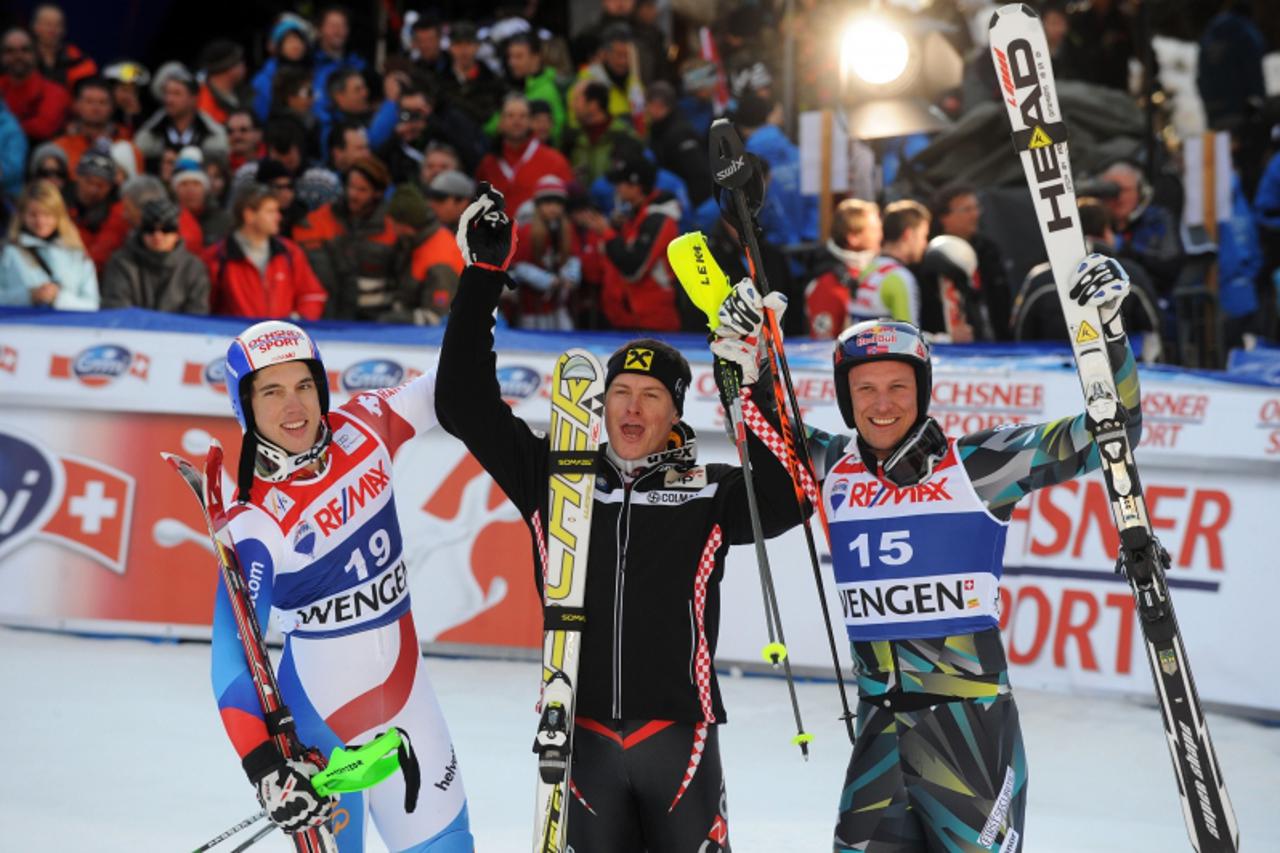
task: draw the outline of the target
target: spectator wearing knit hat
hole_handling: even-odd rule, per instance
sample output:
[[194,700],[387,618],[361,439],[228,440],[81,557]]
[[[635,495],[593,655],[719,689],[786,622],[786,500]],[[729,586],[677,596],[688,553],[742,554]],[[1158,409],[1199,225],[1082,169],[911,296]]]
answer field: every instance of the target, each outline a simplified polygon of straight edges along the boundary
[[510,269],[511,278],[519,285],[509,308],[511,322],[520,328],[568,331],[574,328],[569,302],[582,281],[580,246],[575,227],[567,214],[568,191],[564,181],[553,175],[547,175],[538,181],[533,193],[533,216],[518,228],[516,249]]
[[178,228],[179,207],[167,199],[154,199],[143,205],[140,224],[130,235],[123,247],[112,256],[102,273],[101,286],[102,309],[136,307],[165,312],[202,315],[209,313],[210,285],[207,268],[200,258],[184,248]]
[[9,109],[17,119],[30,143],[37,144],[53,138],[60,133],[65,123],[70,101],[69,94],[63,86],[46,79],[36,69],[34,41],[27,31],[16,28],[6,31],[0,39],[0,95],[6,102]]
[[464,262],[454,234],[441,224],[419,190],[410,184],[396,188],[388,203],[388,215],[398,236],[410,249],[410,274],[402,279],[402,288],[394,295],[392,309],[382,318],[391,321],[413,323],[417,325],[437,325],[448,314]]
[[219,124],[225,125],[228,115],[233,111],[250,102],[251,89],[245,85],[247,74],[243,48],[237,43],[222,38],[209,43],[201,53],[201,67],[203,76],[196,107]]
[[389,171],[376,157],[365,155],[352,162],[345,176],[344,197],[312,212],[294,228],[294,236],[306,253],[317,276],[329,293],[327,316],[345,320],[378,320],[391,309],[394,296],[402,287],[409,270],[409,254],[401,244],[387,212],[383,197],[390,183]]
[[158,163],[166,150],[178,151],[189,145],[200,147],[206,157],[226,158],[228,154],[228,142],[223,126],[197,107],[199,85],[192,73],[180,63],[170,62],[158,69],[151,89],[163,105],[135,134],[135,143],[148,163]]
[[46,180],[52,182],[61,190],[66,190],[70,183],[70,170],[66,152],[60,147],[51,142],[38,146],[32,154],[27,171],[27,179],[31,181],[38,180]]
[[[264,132],[264,140],[268,157],[282,163],[294,177],[297,196],[309,212],[342,196],[342,184],[339,175],[308,158],[306,152],[306,134],[301,124],[291,116],[277,114],[267,122]],[[232,196],[244,186],[254,183],[260,160],[243,164],[235,173],[232,182]]]
[[260,121],[265,122],[273,111],[277,78],[283,71],[294,71],[305,79],[309,91],[315,92],[315,73],[311,58],[312,28],[306,20],[292,13],[283,13],[269,34],[267,49],[270,56],[253,78],[251,86],[253,91],[252,106]]
[[85,250],[100,271],[110,257],[124,242],[130,227],[119,198],[117,183],[117,167],[114,161],[105,151],[95,148],[83,153],[74,174],[73,184],[67,199],[70,217],[77,227]]
[[511,93],[504,101],[498,126],[500,137],[500,150],[484,157],[476,171],[476,180],[489,182],[494,188],[503,193],[508,211],[516,211],[533,196],[535,187],[542,176],[553,175],[566,184],[573,180],[572,169],[563,155],[554,149],[543,145],[531,135],[529,104],[523,95]]
[[199,149],[192,147],[181,151],[170,185],[178,206],[199,222],[203,244],[192,250],[198,253],[208,246],[224,238],[233,229],[233,221],[228,211],[210,201],[210,180],[204,169],[203,159],[200,155]]

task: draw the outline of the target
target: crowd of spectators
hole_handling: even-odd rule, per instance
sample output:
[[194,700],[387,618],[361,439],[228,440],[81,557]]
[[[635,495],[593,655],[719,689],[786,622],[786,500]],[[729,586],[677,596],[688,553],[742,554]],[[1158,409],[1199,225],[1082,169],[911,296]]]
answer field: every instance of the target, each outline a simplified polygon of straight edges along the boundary
[[[196,314],[434,324],[446,318],[462,265],[453,232],[481,180],[503,191],[520,235],[503,313],[511,325],[533,329],[697,330],[702,324],[675,281],[664,249],[679,233],[700,228],[730,275],[746,274],[736,222],[721,215],[706,154],[708,129],[716,117],[730,117],[769,183],[759,218],[769,284],[791,296],[788,333],[828,338],[863,317],[893,315],[955,342],[1064,337],[1047,267],[1014,272],[998,234],[983,230],[985,188],[954,181],[925,197],[905,198],[886,183],[929,139],[900,139],[876,146],[867,197],[838,199],[821,234],[818,196],[802,194],[795,118],[783,111],[783,34],[796,36],[794,112],[838,104],[837,63],[822,24],[832,4],[806,0],[788,17],[781,2],[732,2],[713,20],[699,21],[656,0],[600,0],[599,18],[575,34],[547,32],[520,16],[445,21],[428,12],[396,10],[385,60],[350,49],[351,11],[330,5],[309,18],[285,12],[255,45],[211,37],[197,56],[172,57],[153,69],[117,56],[89,56],[67,41],[65,13],[55,4],[38,5],[26,25],[4,32],[0,60],[0,190],[6,222],[0,259],[0,304],[86,310],[128,307]],[[1138,286],[1129,325],[1150,335],[1147,358],[1177,358],[1166,345],[1173,299],[1186,278],[1186,251],[1175,210],[1150,184],[1150,164],[1117,161],[1082,185],[1081,212],[1091,250],[1118,254]],[[1216,258],[1224,314],[1234,337],[1274,337],[1280,166],[1255,136],[1239,140],[1235,208]],[[1058,76],[1128,91],[1138,42],[1133,5],[1114,0],[1042,1],[1040,6]],[[1212,125],[1236,131],[1251,92],[1261,97],[1263,40],[1245,3],[1227,2],[1202,37],[1201,88]],[[970,43],[964,82],[938,103],[955,116],[999,93],[982,45]],[[1229,71],[1244,89],[1222,85]],[[975,5],[939,3],[941,12]]]

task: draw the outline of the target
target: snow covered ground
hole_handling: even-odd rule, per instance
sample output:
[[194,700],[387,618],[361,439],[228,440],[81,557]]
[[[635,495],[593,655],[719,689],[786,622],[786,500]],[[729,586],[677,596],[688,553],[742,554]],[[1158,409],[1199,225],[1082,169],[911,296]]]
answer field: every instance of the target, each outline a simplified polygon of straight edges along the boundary
[[[0,851],[174,852],[189,850],[258,809],[217,719],[207,677],[208,645],[80,638],[0,628],[0,717],[6,768],[0,775]],[[1110,852],[1149,853],[1189,850],[1160,722],[1155,708],[1104,698],[1074,698],[1025,690],[1018,693],[1029,757],[1031,780],[1027,842],[1032,853]],[[784,684],[774,679],[724,677],[721,683],[731,722],[722,732],[732,843],[736,851],[828,851],[848,748],[833,685],[810,683],[798,687],[806,724],[815,738],[808,764],[790,744],[791,720]],[[451,727],[470,799],[473,830],[481,853],[529,850],[534,772],[531,752],[537,664],[432,658],[428,664]],[[1280,850],[1280,812],[1274,805],[1280,786],[1280,729],[1212,714],[1210,724],[1248,851]],[[291,851],[282,836],[274,834],[252,849],[256,851]],[[385,850],[374,837],[368,850]]]

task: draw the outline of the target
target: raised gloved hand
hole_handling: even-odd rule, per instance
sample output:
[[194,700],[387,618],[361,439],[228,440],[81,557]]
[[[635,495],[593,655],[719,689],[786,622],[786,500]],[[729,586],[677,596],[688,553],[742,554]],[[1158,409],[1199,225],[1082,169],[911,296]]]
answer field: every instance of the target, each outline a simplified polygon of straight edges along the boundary
[[515,226],[504,210],[504,196],[485,182],[481,182],[476,200],[465,210],[459,222],[457,234],[457,243],[466,265],[498,271],[506,271],[516,248]]
[[1110,338],[1123,332],[1117,323],[1113,329],[1113,323],[1120,314],[1123,301],[1130,291],[1130,281],[1126,272],[1116,259],[1100,254],[1094,253],[1086,256],[1077,266],[1071,278],[1069,296],[1080,306],[1092,305],[1098,308],[1101,321]]
[[286,833],[291,834],[319,827],[329,819],[338,800],[337,795],[322,796],[314,788],[310,780],[321,769],[311,761],[290,760],[278,761],[257,778],[252,778],[259,801],[268,814],[269,819]]
[[743,386],[752,384],[759,379],[759,363],[763,354],[763,328],[766,308],[773,311],[776,319],[780,321],[787,307],[787,298],[782,294],[774,291],[762,297],[749,278],[743,278],[731,291],[720,306],[717,314],[719,322],[714,332],[710,348],[716,356],[738,365],[741,369]]

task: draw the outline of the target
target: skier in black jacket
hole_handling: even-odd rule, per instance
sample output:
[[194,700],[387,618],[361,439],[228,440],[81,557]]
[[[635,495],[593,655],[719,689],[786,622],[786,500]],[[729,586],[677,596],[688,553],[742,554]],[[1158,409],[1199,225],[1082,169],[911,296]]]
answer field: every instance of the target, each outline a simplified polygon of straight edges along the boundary
[[[753,540],[743,474],[736,465],[697,465],[695,434],[680,418],[691,369],[677,350],[657,340],[639,339],[622,346],[607,362],[605,421],[608,442],[599,452],[586,585],[586,619],[579,666],[568,841],[572,850],[623,853],[730,850],[716,726],[726,720],[714,668],[720,605],[718,588],[729,546]],[[436,411],[444,429],[461,439],[521,512],[534,538],[535,582],[541,586],[543,537],[548,510],[549,440],[515,416],[500,397],[493,346],[493,315],[504,286],[513,286],[505,270],[513,252],[511,223],[502,209],[502,196],[482,184],[480,197],[464,215],[458,238],[466,262],[445,334],[437,375]],[[753,435],[748,440],[765,535],[779,534],[800,521],[788,472]],[[768,381],[759,381],[747,405],[772,418]]]

